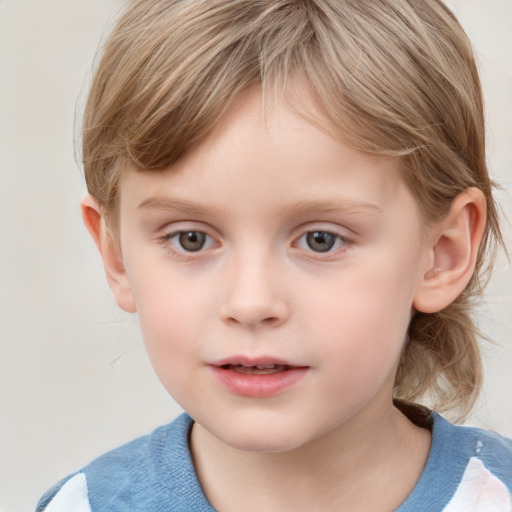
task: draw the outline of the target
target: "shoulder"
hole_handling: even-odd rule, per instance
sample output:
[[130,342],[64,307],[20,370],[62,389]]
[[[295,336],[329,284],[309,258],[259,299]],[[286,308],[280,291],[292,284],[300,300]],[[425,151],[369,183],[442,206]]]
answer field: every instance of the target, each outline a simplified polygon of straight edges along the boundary
[[432,444],[426,465],[415,487],[403,504],[396,511],[398,512],[512,512],[511,494],[512,490],[512,441],[493,432],[471,427],[454,425],[437,413],[426,410],[425,422],[424,426],[432,429]]
[[[62,512],[71,510],[79,512],[113,512],[157,510],[162,508],[162,503],[173,504],[173,510],[209,510],[195,473],[188,445],[188,435],[193,421],[184,413],[170,424],[160,427],[150,434],[142,437],[100,456],[77,473],[60,482],[43,497],[38,505],[37,512]],[[72,500],[73,493],[81,498],[80,509]],[[55,503],[62,503],[62,507],[56,508]]]
[[500,435],[494,432],[467,426],[455,426],[437,414],[434,423],[434,427],[437,431],[437,436],[434,436],[434,441],[444,446],[447,455],[464,460],[474,458],[480,460],[486,468],[506,484],[508,488],[512,490],[512,439]]
[[510,512],[512,508],[512,439],[501,436],[494,432],[472,427],[453,425],[438,415],[434,421],[434,428],[438,432],[433,438],[433,443],[437,443],[439,452],[446,462],[441,472],[446,479],[450,477],[449,473],[458,474],[456,489],[444,511],[449,512],[467,511],[492,512]]

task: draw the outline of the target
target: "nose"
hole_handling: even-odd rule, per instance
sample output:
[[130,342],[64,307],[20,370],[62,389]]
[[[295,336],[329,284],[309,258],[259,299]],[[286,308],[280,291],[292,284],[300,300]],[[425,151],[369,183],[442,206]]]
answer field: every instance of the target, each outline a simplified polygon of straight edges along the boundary
[[222,320],[229,324],[242,326],[252,329],[264,327],[277,327],[283,324],[288,319],[290,311],[288,302],[285,298],[285,290],[282,273],[274,262],[270,262],[269,258],[259,257],[253,254],[249,257],[241,256],[229,271],[229,277],[224,281],[225,289],[224,301],[221,306],[220,313]]

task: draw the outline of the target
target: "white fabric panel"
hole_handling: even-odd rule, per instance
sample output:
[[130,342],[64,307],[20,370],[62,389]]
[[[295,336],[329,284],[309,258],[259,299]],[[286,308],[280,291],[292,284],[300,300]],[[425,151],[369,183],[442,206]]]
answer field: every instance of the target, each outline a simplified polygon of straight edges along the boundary
[[88,498],[88,492],[86,478],[84,474],[81,473],[67,481],[50,503],[45,510],[45,512],[91,512],[91,510]]
[[512,512],[511,498],[507,488],[503,482],[489,472],[483,463],[478,458],[472,457],[469,462],[463,477],[455,494],[443,512]]

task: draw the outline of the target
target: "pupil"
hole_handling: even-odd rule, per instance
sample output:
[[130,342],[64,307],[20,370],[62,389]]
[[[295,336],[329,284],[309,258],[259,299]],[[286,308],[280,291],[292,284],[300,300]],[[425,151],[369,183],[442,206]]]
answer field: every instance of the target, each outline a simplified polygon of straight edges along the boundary
[[330,250],[334,245],[336,241],[336,236],[330,233],[326,232],[311,232],[307,234],[307,243],[310,248],[316,252],[326,252]]
[[206,234],[196,231],[191,232],[184,232],[179,235],[179,241],[181,245],[185,250],[193,252],[200,250],[204,246],[206,239]]

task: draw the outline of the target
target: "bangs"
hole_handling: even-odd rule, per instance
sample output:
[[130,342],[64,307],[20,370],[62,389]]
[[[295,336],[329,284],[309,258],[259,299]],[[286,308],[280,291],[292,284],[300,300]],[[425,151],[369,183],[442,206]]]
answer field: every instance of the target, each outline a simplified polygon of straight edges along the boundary
[[87,169],[98,165],[116,175],[113,162],[121,160],[136,169],[161,169],[172,165],[189,149],[203,140],[244,92],[255,86],[263,87],[264,109],[272,108],[274,102],[284,99],[303,117],[358,150],[389,157],[401,157],[436,148],[444,155],[449,151],[471,167],[474,159],[468,151],[477,152],[482,144],[475,144],[469,127],[480,121],[474,113],[479,97],[471,67],[461,65],[455,82],[454,63],[471,63],[471,48],[460,26],[442,3],[434,2],[426,9],[421,1],[375,2],[318,0],[200,1],[133,1],[109,40],[90,94],[84,121],[83,156],[88,180]]

